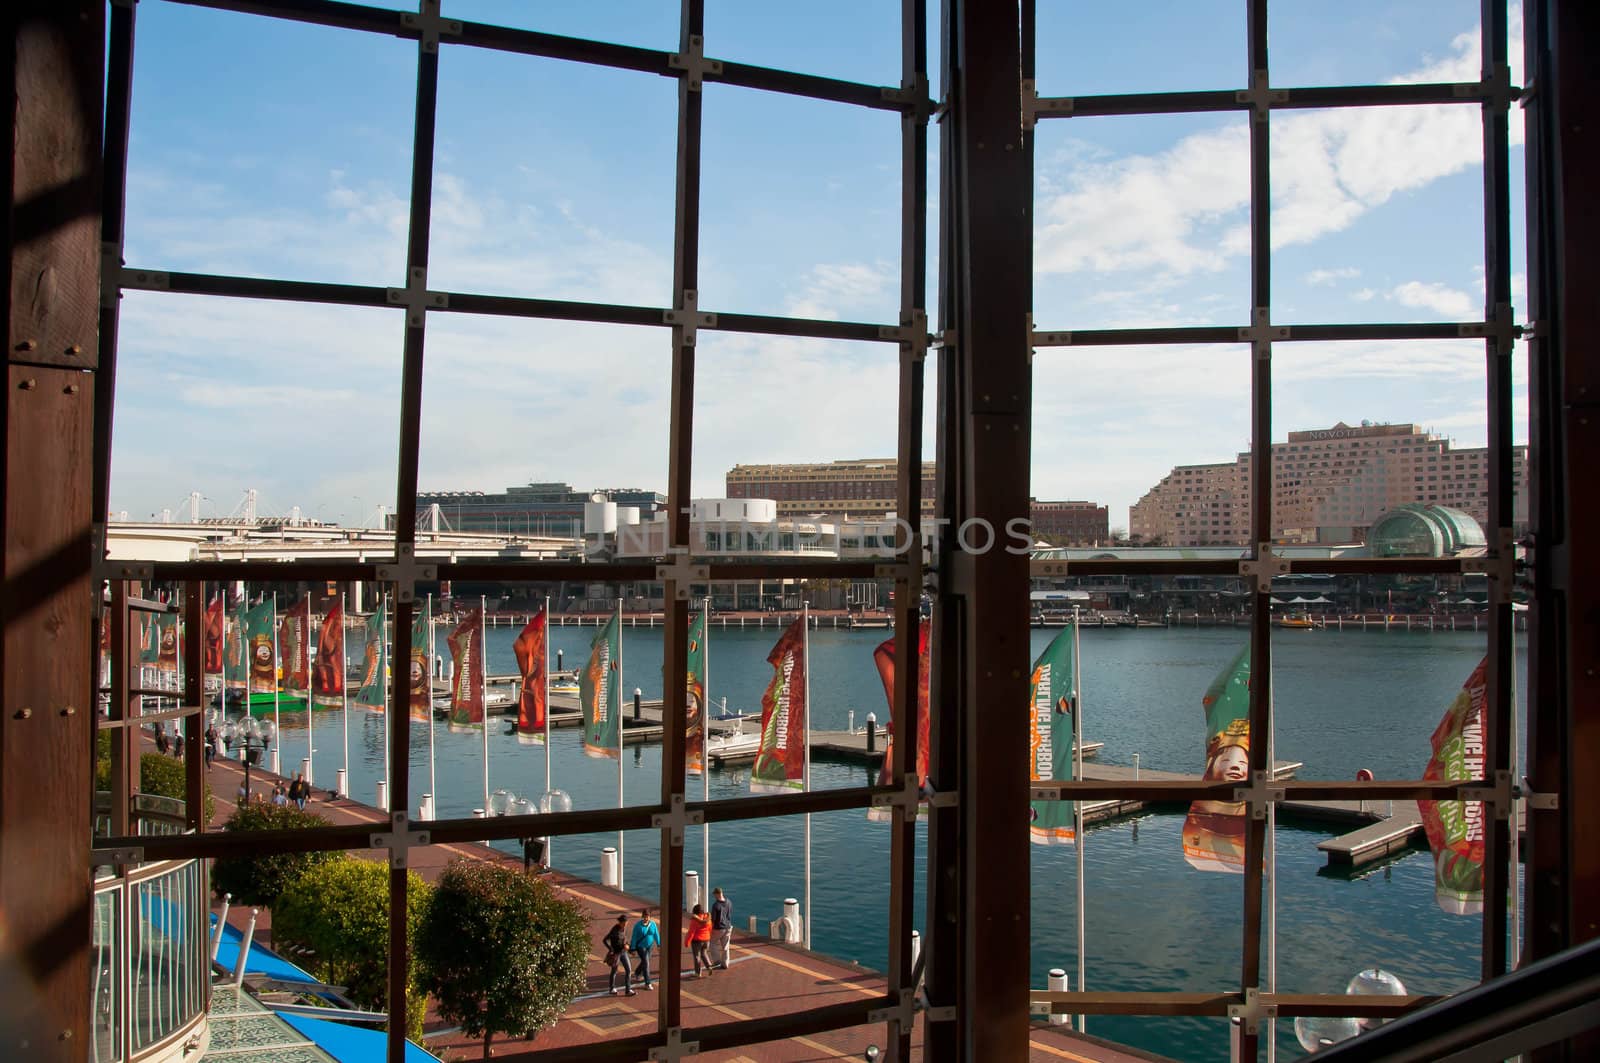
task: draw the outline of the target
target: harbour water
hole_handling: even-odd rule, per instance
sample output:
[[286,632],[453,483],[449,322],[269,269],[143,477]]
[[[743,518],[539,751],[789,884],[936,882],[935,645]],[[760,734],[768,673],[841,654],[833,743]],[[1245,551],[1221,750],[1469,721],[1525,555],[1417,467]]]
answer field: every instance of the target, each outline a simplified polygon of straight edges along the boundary
[[[1481,632],[1275,631],[1275,700],[1278,758],[1303,763],[1301,778],[1348,779],[1365,766],[1380,779],[1419,777],[1428,758],[1430,731],[1486,649]],[[1284,992],[1339,992],[1354,972],[1376,964],[1396,973],[1413,993],[1449,992],[1474,982],[1479,961],[1480,920],[1446,915],[1434,904],[1431,862],[1412,851],[1348,877],[1328,874],[1315,844],[1330,828],[1287,822],[1278,834],[1278,986]],[[1181,859],[1179,815],[1154,813],[1091,828],[1085,841],[1087,989],[1204,991],[1238,988],[1243,877],[1195,872]],[[1248,636],[1243,629],[1085,629],[1082,638],[1084,730],[1107,762],[1196,773],[1202,769],[1202,691]],[[813,947],[837,957],[884,970],[887,948],[888,830],[856,811],[813,816]],[[788,897],[802,896],[802,821],[793,817],[714,826],[710,879],[728,891],[741,927],[752,913],[764,929]],[[822,629],[811,635],[812,705],[815,727],[842,729],[852,708],[859,727],[868,711],[888,715],[870,651],[889,633]],[[1033,846],[1031,984],[1042,987],[1051,966],[1076,973],[1076,860],[1072,848]],[[1187,1061],[1227,1058],[1226,1020],[1090,1017],[1088,1031]],[[754,712],[771,670],[764,660],[778,632],[711,630],[710,696],[713,703]],[[434,730],[437,815],[466,816],[483,802],[482,735],[450,732],[440,722]],[[584,757],[577,729],[560,729],[553,736],[554,785],[570,793],[577,809],[617,806],[617,761]],[[505,735],[503,724],[490,732],[490,786],[535,798],[544,788],[544,751]],[[354,708],[350,714],[350,791],[371,803],[382,768],[381,718]],[[652,699],[661,693],[661,631],[623,628],[623,689]],[[636,832],[625,839],[625,888],[646,898],[659,892],[658,833]],[[625,750],[622,773],[629,803],[656,801],[660,786],[660,748],[646,744]],[[558,867],[598,879],[600,848],[617,843],[613,834],[556,839],[552,854]],[[319,785],[331,785],[343,759],[340,713],[317,714],[315,772]],[[872,780],[863,766],[817,762],[813,780],[817,788],[862,785]],[[410,787],[413,800],[429,789],[428,726],[414,724]],[[555,627],[551,643],[572,667],[585,661],[594,629]],[[307,752],[304,718],[284,717],[281,741],[282,767],[292,772]],[[488,631],[490,674],[513,672],[512,627]],[[712,798],[749,793],[745,770],[712,772]],[[686,841],[686,867],[700,867],[701,834],[692,828]],[[1282,1056],[1300,1054],[1286,1021],[1277,1037]],[[1034,631],[1033,651],[1043,650],[1056,631]],[[1519,644],[1519,704],[1524,704],[1525,672]],[[918,868],[917,921],[922,921],[923,875]]]

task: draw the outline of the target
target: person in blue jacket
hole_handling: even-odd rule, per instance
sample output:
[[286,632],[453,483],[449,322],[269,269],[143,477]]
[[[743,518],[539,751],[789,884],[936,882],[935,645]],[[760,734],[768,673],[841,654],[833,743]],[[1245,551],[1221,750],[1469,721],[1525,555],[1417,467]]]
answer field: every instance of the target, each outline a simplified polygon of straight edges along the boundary
[[651,909],[644,908],[632,931],[630,945],[631,950],[638,958],[637,968],[639,980],[647,990],[654,990],[651,975],[650,960],[652,953],[660,944],[659,926],[651,917]]

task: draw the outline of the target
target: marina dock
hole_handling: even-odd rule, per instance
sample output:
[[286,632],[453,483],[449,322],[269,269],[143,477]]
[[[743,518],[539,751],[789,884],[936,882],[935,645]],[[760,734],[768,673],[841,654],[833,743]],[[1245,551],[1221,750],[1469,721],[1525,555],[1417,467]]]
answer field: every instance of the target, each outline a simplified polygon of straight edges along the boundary
[[[687,978],[691,965],[687,951],[668,942],[657,962],[675,962],[685,977],[681,984],[682,1022],[687,1031],[728,1021],[772,1016],[881,996],[888,991],[884,974],[742,928],[734,932],[731,968],[704,979]],[[658,992],[640,989],[634,997],[610,997],[601,939],[618,911],[637,912],[655,901],[604,886],[566,871],[551,870],[547,879],[560,893],[579,904],[587,917],[592,941],[586,972],[586,989],[553,1026],[528,1039],[495,1037],[494,1048],[500,1054],[556,1049],[654,1033],[657,1022]],[[793,1063],[821,1059],[862,1059],[869,1044],[884,1047],[885,1027],[881,1024],[837,1030],[696,1056],[717,1063]],[[1029,1061],[1046,1063],[1072,1059],[1081,1063],[1144,1063],[1151,1057],[1060,1026],[1031,1025]],[[425,879],[434,882],[450,862],[462,859],[492,861],[521,871],[521,860],[482,843],[438,844],[411,850],[409,866]],[[483,1041],[465,1037],[430,1008],[425,1021],[424,1047],[444,1059],[479,1058]],[[376,808],[346,798],[330,799],[319,789],[308,807],[337,825],[362,824],[386,828],[389,819]],[[232,799],[243,777],[239,761],[217,757],[206,771],[215,801],[214,830],[235,811]],[[732,896],[738,926],[759,926],[783,913],[740,911],[738,896]],[[256,939],[272,946],[271,911],[262,910],[256,924]],[[253,767],[252,787],[267,790],[281,777]],[[249,908],[234,905],[228,913],[228,922],[242,930],[250,917]],[[921,1054],[923,1030],[920,1013],[913,1034],[913,1054]],[[360,858],[383,860],[382,850],[354,851]]]

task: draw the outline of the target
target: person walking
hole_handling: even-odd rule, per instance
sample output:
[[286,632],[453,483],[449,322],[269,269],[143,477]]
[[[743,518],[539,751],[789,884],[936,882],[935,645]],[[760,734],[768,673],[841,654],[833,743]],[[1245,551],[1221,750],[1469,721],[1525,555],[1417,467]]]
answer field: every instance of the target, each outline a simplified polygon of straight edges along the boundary
[[272,795],[271,802],[274,806],[285,807],[288,803],[288,799],[281,782],[274,785]]
[[205,763],[208,769],[211,764],[213,759],[217,737],[217,733],[214,724],[208,724],[204,737],[204,751]]
[[710,948],[710,962],[715,966],[724,970],[728,969],[730,948],[733,925],[733,910],[731,904],[726,898],[721,888],[716,888],[713,892],[714,899],[710,911],[712,934]]
[[[624,991],[629,996],[637,995],[631,984],[631,966],[628,957],[628,943],[625,934],[627,927],[627,917],[625,913],[619,913],[613,926],[603,940],[606,950],[605,961],[609,969],[608,986],[610,994],[614,996]],[[622,991],[617,988],[617,981],[619,972],[621,976]]]
[[686,944],[691,950],[694,966],[694,977],[699,978],[712,973],[712,966],[708,954],[708,947],[712,932],[711,918],[699,903],[693,907],[686,934]]
[[164,756],[168,754],[169,750],[169,741],[164,724],[158,723],[156,727],[155,742],[158,753]]
[[630,943],[632,951],[637,957],[639,975],[638,979],[646,990],[653,990],[650,963],[652,953],[660,944],[659,926],[652,918],[650,908],[644,908],[632,931]]
[[293,802],[300,811],[304,811],[309,797],[309,785],[305,781],[302,773],[297,773],[294,779],[290,784],[288,794],[289,799]]

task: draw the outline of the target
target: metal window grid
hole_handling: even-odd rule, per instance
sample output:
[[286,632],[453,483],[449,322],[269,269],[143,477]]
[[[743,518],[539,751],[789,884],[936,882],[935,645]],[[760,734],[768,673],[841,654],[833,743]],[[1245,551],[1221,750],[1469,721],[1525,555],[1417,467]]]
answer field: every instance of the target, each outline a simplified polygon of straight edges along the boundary
[[[429,314],[461,313],[666,327],[672,342],[668,548],[679,559],[688,545],[695,336],[700,329],[892,343],[899,352],[897,507],[920,513],[924,363],[930,346],[937,348],[941,425],[958,413],[964,338],[956,333],[967,222],[977,210],[949,137],[942,140],[941,319],[938,336],[928,334],[925,291],[928,122],[952,113],[928,98],[925,1],[901,0],[902,84],[875,86],[706,58],[704,0],[681,0],[679,51],[672,53],[445,18],[436,0],[405,13],[325,0],[170,0],[205,7],[397,36],[417,41],[418,65],[406,285],[402,289],[161,271],[122,263],[135,14],[133,0],[112,0],[106,109],[101,388],[96,388],[94,512],[108,512],[119,293],[133,289],[400,309],[407,314],[402,372],[395,557],[372,563],[144,563],[104,565],[102,579],[183,582],[194,633],[207,580],[373,580],[394,586],[396,630],[407,630],[419,579],[664,581],[666,726],[660,804],[542,816],[431,822],[432,844],[650,827],[676,806],[703,812],[707,822],[852,808],[893,799],[888,992],[884,997],[799,1014],[682,1030],[678,971],[666,964],[656,1032],[561,1052],[564,1058],[621,1058],[693,1039],[705,1050],[887,1020],[890,1058],[908,1057],[915,996],[910,959],[915,816],[904,786],[915,762],[911,669],[897,669],[892,715],[897,735],[891,786],[704,803],[685,800],[683,730],[688,584],[763,577],[890,578],[896,580],[895,634],[898,659],[914,658],[921,565],[856,561],[685,563],[449,562],[416,555],[415,507],[424,348]],[[1392,560],[1289,561],[1271,555],[1271,363],[1276,342],[1483,337],[1488,368],[1490,536],[1488,575],[1498,589],[1489,612],[1489,778],[1508,780],[1513,650],[1509,589],[1512,581],[1511,349],[1518,334],[1510,304],[1507,114],[1518,92],[1509,84],[1505,0],[1482,0],[1482,78],[1463,84],[1270,88],[1265,0],[1248,0],[1248,86],[1243,90],[1042,98],[1034,92],[1034,2],[1022,0],[1017,38],[1022,158],[1031,173],[1035,122],[1076,116],[1242,111],[1250,115],[1252,294],[1247,324],[1235,327],[1031,331],[1033,347],[1248,342],[1252,356],[1252,546],[1238,562],[1096,561],[1031,563],[1034,575],[1258,575],[1277,572],[1440,573],[1464,571],[1460,561]],[[648,307],[436,291],[427,286],[439,45],[482,48],[646,72],[677,79],[679,100],[673,306]],[[1484,117],[1486,313],[1479,323],[1274,326],[1270,303],[1268,121],[1274,110],[1421,104],[1478,105]],[[708,81],[895,112],[901,115],[901,311],[895,325],[702,311],[697,298],[702,85]],[[1253,819],[1247,835],[1242,979],[1239,993],[1033,993],[1033,1003],[1062,1012],[1217,1015],[1247,1004],[1276,1007],[1276,1015],[1354,1013],[1345,997],[1260,993],[1264,823]],[[962,558],[943,552],[931,581],[939,685],[950,694],[934,700],[933,781],[956,780],[954,719],[965,703],[955,653],[974,639],[951,604],[963,595]],[[148,859],[252,852],[368,848],[367,828],[335,827],[303,833],[106,838],[103,849],[139,845]],[[1506,969],[1506,801],[1490,821],[1482,973],[1490,978]],[[1252,800],[1459,795],[1478,784],[1290,782]],[[1101,797],[1192,799],[1218,796],[1219,784],[1070,782],[1033,788],[1080,800]],[[943,57],[947,95],[965,54],[993,46],[972,6],[956,0],[945,11]],[[956,1022],[949,932],[930,925],[929,1024]],[[669,935],[679,933],[684,851],[662,827],[660,900]],[[969,471],[956,468],[964,443],[940,431],[939,514],[950,517]],[[391,808],[408,808],[408,714],[391,718]],[[1269,582],[1257,580],[1250,635],[1256,671],[1270,676]],[[391,957],[404,955],[405,875],[391,872]],[[1252,686],[1251,732],[1264,735],[1271,723],[1268,684]],[[949,809],[933,812],[930,847],[960,846]],[[956,1058],[957,1042],[929,1027],[928,1058]],[[390,1009],[404,1013],[404,978],[391,978]],[[114,610],[115,646],[126,647],[125,605]],[[953,895],[931,885],[930,923]],[[1251,771],[1267,770],[1265,742],[1251,748]],[[1397,1005],[1362,1000],[1358,1012],[1385,1014]],[[390,1057],[401,1058],[403,1030],[390,1033]],[[1244,1056],[1255,1059],[1257,1034],[1245,1033]],[[198,716],[187,719],[187,742],[198,743]],[[1010,858],[1026,877],[1027,852]]]

